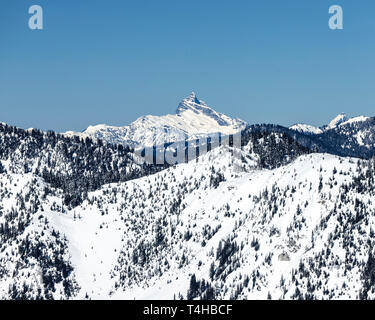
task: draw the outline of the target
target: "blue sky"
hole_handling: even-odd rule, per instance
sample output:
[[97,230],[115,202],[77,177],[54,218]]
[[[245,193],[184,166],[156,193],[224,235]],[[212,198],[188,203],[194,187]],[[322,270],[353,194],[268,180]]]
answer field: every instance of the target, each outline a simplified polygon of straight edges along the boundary
[[[230,1],[212,0],[148,0],[52,0],[2,0],[0,6],[0,121],[26,128],[31,127],[61,131],[70,130],[82,130],[91,124],[105,123],[113,125],[125,125],[145,114],[161,115],[174,112],[180,100],[192,91],[217,110],[252,123],[278,123],[284,125],[302,122],[318,125],[326,123],[338,113],[345,112],[353,116],[361,114],[374,116],[375,34],[375,1],[303,0],[234,0]],[[28,28],[28,7],[34,4],[42,5],[44,12],[44,31],[33,31]],[[344,12],[344,31],[333,31],[328,28],[328,7],[334,4],[342,5]]]

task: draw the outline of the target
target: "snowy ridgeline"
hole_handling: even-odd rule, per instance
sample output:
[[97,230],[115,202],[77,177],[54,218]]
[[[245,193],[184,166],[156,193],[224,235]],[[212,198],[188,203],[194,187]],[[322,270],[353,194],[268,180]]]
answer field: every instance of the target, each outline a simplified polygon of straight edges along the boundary
[[90,138],[95,141],[100,140],[112,144],[119,144],[138,149],[154,147],[175,142],[188,141],[199,139],[205,140],[209,135],[229,135],[241,132],[246,135],[250,131],[256,129],[281,131],[289,135],[298,137],[297,141],[302,145],[318,152],[325,152],[343,156],[351,156],[363,158],[371,157],[375,152],[375,118],[361,116],[350,118],[344,113],[338,115],[326,125],[316,127],[306,124],[296,124],[288,128],[271,125],[250,125],[240,119],[234,119],[214,110],[192,93],[179,104],[175,114],[162,116],[155,116],[149,115],[141,117],[129,125],[120,127],[111,126],[103,124],[89,127],[81,133],[73,132],[66,132],[63,136],[70,137]]
[[121,144],[133,147],[150,147],[172,142],[187,140],[191,140],[201,138],[208,134],[221,133],[227,135],[237,133],[246,127],[246,122],[240,119],[233,119],[212,109],[203,101],[198,99],[195,93],[191,93],[188,97],[182,100],[178,106],[175,114],[162,116],[153,116],[151,115],[143,116],[127,126],[118,127],[102,124],[88,127],[83,133],[71,132],[66,132],[65,136],[78,136],[82,138],[89,137],[93,139],[100,139],[109,143],[117,144]]
[[64,205],[64,192],[53,187],[32,173],[12,174],[3,162],[0,184],[0,298],[109,299],[229,299],[294,299],[309,298],[342,299],[375,298],[374,283],[375,262],[372,250],[375,241],[374,162],[322,154],[301,155],[288,164],[270,169],[259,168],[259,155],[251,153],[240,161],[233,159],[228,149],[219,147],[198,160],[130,181],[104,185],[96,191],[88,192],[86,199],[76,207]]

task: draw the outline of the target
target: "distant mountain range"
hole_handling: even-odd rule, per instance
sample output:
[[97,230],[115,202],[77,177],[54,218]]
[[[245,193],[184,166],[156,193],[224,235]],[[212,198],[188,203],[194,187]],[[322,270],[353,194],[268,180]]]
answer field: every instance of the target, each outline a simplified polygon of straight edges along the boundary
[[198,99],[194,92],[180,103],[174,115],[158,116],[143,116],[127,126],[121,127],[108,126],[103,124],[89,127],[82,133],[70,132],[64,133],[68,136],[76,135],[82,137],[90,137],[96,139],[101,139],[109,143],[127,145],[133,147],[148,147],[176,141],[190,140],[214,133],[232,134],[240,131],[245,128],[246,122],[239,119],[233,119],[210,108],[205,102]]
[[157,116],[144,116],[127,126],[119,127],[104,125],[91,126],[81,133],[67,131],[64,135],[68,136],[89,137],[93,139],[99,139],[112,144],[121,144],[134,148],[152,147],[180,141],[192,141],[199,138],[204,140],[210,135],[217,133],[224,135],[229,135],[241,132],[246,136],[246,132],[255,130],[284,132],[294,137],[298,142],[312,150],[346,156],[362,157],[369,158],[375,151],[375,145],[374,118],[363,116],[348,118],[343,112],[331,120],[328,124],[317,127],[306,124],[296,124],[288,128],[276,125],[251,125],[240,119],[233,119],[221,113],[217,112],[197,97],[195,93],[191,93],[188,97],[182,100],[177,109],[175,115]]
[[352,118],[348,118],[346,114],[345,113],[341,113],[332,120],[331,121],[328,125],[325,125],[321,127],[315,127],[311,125],[305,124],[296,124],[290,127],[290,129],[295,130],[299,132],[315,134],[320,134],[326,131],[351,124],[360,122],[364,122],[370,119],[369,117],[361,116],[356,117]]

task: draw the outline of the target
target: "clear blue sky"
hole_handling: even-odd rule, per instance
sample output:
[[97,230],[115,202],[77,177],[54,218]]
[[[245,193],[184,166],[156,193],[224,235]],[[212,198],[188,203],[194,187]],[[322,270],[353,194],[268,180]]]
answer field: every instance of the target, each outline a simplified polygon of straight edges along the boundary
[[[145,114],[161,115],[174,112],[180,100],[192,91],[217,110],[252,123],[277,123],[285,125],[302,122],[318,125],[326,123],[338,113],[375,115],[375,2],[371,0],[350,1],[338,0],[188,0],[131,0],[2,0],[0,4],[0,120],[14,125],[61,131],[70,130],[82,130],[91,124],[105,123],[115,125],[125,125]],[[40,4],[44,10],[44,31],[31,31],[28,27],[28,7],[34,4]],[[333,31],[328,28],[328,7],[334,4],[340,4],[344,10],[344,31]]]

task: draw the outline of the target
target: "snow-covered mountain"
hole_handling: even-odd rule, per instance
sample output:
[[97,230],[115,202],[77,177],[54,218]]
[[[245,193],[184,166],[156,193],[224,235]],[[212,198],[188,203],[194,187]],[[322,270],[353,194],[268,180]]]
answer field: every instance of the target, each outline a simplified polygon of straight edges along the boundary
[[325,129],[328,130],[336,128],[348,120],[348,118],[346,114],[345,113],[341,113],[333,119],[332,119],[328,125]]
[[297,141],[305,140],[311,149],[314,144],[316,150],[332,153],[345,156],[354,156],[364,158],[371,156],[375,153],[375,118],[372,118],[364,116],[349,118],[343,113],[336,116],[329,124],[319,128],[307,125],[295,125],[289,128],[291,130],[299,133],[303,135],[310,135],[310,137],[306,137],[301,136],[300,139],[296,137]]
[[[77,209],[83,216],[74,223],[73,212],[57,217],[56,226],[64,225],[70,243],[83,243],[84,254],[71,257],[76,268],[78,283],[84,283],[81,295],[86,293],[93,298],[138,299],[208,298],[213,299],[299,299],[304,298],[333,299],[374,297],[374,283],[369,277],[373,263],[371,230],[375,227],[374,205],[369,203],[373,191],[360,192],[353,173],[357,171],[356,161],[328,155],[303,156],[287,166],[272,170],[249,170],[239,174],[227,163],[225,152],[211,154],[197,164],[186,164],[160,174],[122,185],[109,186],[89,196],[94,200]],[[97,203],[109,203],[108,212],[103,216]],[[83,234],[79,232],[84,226],[90,231]],[[215,175],[221,178],[213,185]],[[95,251],[98,243],[106,243]],[[167,180],[169,189],[162,187]],[[112,195],[115,187],[117,196]]]
[[158,116],[143,116],[127,126],[121,127],[117,127],[105,125],[89,126],[83,133],[67,132],[67,136],[77,135],[81,137],[89,137],[103,140],[110,143],[127,145],[133,147],[148,147],[160,145],[171,142],[196,139],[208,134],[221,133],[226,135],[237,133],[246,126],[245,122],[239,119],[233,119],[212,109],[203,101],[198,99],[194,92],[192,93],[180,103],[174,115]]
[[289,128],[298,132],[303,133],[319,134],[323,132],[324,131],[320,128],[315,127],[311,125],[305,124],[296,124],[292,126]]
[[344,299],[375,298],[375,284],[373,279],[375,211],[374,196],[374,161],[346,158],[325,154],[308,154],[291,157],[288,163],[272,165],[267,169],[262,166],[264,155],[258,151],[264,142],[267,157],[273,154],[273,140],[284,151],[289,143],[284,135],[273,134],[260,137],[257,148],[252,140],[242,149],[242,159],[233,159],[231,148],[223,147],[217,148],[195,161],[179,165],[151,175],[128,181],[104,185],[88,192],[84,200],[75,207],[64,203],[64,191],[53,186],[31,172],[13,173],[15,169],[9,162],[2,160],[0,191],[1,199],[0,234],[0,297],[7,299],[171,299],[175,298],[234,299]]
[[[354,118],[337,122],[335,127],[318,134],[306,133],[275,125],[253,125],[241,131],[242,145],[238,148],[232,144],[214,147],[193,161],[176,165],[144,163],[134,151],[123,144],[106,144],[100,139],[90,139],[87,135],[71,137],[50,132],[45,133],[34,129],[25,130],[0,123],[0,299],[282,299],[375,299],[375,204],[373,200],[375,195],[375,118]],[[237,126],[228,118],[216,112],[191,95],[179,107],[175,117],[188,112],[184,119],[198,117],[227,128]]]
[[344,113],[341,113],[329,122],[329,124],[320,127],[316,127],[311,125],[305,124],[296,124],[290,127],[290,129],[303,133],[320,134],[326,131],[339,128],[351,124],[364,122],[370,119],[369,117],[361,116],[350,118]]

